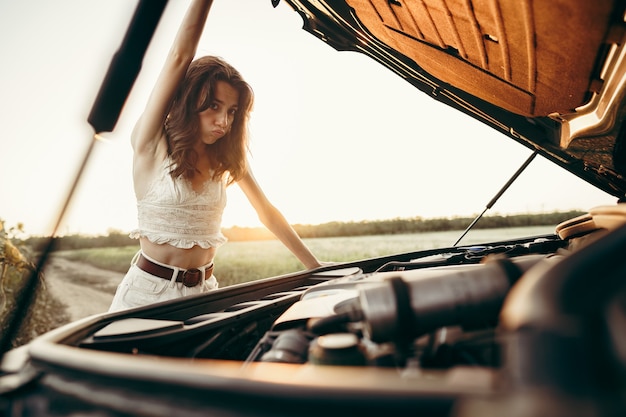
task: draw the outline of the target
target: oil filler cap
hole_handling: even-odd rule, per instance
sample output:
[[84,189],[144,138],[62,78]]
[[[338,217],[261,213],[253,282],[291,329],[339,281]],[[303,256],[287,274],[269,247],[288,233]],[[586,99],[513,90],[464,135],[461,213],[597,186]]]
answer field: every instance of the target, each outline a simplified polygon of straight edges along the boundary
[[314,364],[321,365],[350,366],[362,366],[366,365],[366,358],[362,347],[357,336],[350,333],[335,333],[321,336],[314,340],[311,344],[309,351],[309,361]]

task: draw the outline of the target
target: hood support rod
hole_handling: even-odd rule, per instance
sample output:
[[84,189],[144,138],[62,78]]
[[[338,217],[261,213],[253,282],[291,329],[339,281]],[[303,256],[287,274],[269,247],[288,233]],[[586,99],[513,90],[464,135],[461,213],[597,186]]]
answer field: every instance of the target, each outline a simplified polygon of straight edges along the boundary
[[487,210],[491,209],[496,202],[519,176],[528,166],[537,155],[539,151],[535,150],[519,168],[507,182],[499,191],[490,201],[486,206],[482,213],[476,217],[457,240],[453,246],[457,246],[463,238],[483,216],[487,211]]
[[37,262],[36,266],[26,281],[22,297],[16,300],[13,316],[5,332],[0,339],[0,361],[7,351],[11,349],[11,344],[18,334],[24,319],[33,303],[38,283],[50,254],[54,248],[56,235],[94,147],[96,140],[100,139],[99,134],[103,132],[109,132],[114,129],[120,114],[141,67],[141,63],[154,32],[167,4],[167,0],[141,0],[136,8],[122,43],[112,60],[88,119],[89,124],[94,128],[95,134],[89,146],[73,183],[58,216],[53,230]]

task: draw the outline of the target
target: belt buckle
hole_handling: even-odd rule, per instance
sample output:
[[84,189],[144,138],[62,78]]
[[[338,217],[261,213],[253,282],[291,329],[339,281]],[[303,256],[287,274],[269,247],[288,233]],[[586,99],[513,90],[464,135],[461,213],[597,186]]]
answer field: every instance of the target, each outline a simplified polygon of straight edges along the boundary
[[184,271],[182,275],[182,283],[187,287],[193,287],[197,285],[201,281],[202,277],[202,270],[195,268],[189,269]]

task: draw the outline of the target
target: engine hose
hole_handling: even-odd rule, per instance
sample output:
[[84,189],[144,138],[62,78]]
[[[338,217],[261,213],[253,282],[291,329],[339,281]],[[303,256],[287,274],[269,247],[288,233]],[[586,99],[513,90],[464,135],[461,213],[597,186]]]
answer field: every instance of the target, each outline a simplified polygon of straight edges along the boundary
[[510,288],[524,272],[544,258],[544,255],[530,255],[513,259],[501,257],[487,257],[486,262],[481,264],[434,270],[400,274],[383,281],[379,285],[359,287],[359,301],[365,324],[365,332],[372,341],[381,343],[415,338],[441,327],[455,325],[460,325],[466,328],[480,328],[494,325],[497,321],[501,306]]

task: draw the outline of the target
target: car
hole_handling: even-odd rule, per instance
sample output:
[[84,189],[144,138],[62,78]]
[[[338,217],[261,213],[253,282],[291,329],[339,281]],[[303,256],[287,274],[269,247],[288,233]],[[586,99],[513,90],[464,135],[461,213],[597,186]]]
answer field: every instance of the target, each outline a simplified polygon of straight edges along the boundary
[[[336,49],[364,53],[438,102],[464,113],[526,147],[545,158],[615,198],[616,204],[593,207],[587,213],[559,223],[552,234],[423,250],[337,264],[236,285],[203,294],[119,312],[91,316],[52,331],[4,355],[0,377],[0,409],[8,416],[47,415],[150,416],[319,416],[373,415],[416,416],[574,416],[625,415],[626,341],[623,336],[626,319],[626,178],[626,3],[616,0],[521,1],[283,0],[303,19],[304,29]],[[93,112],[89,119],[97,127],[110,127],[116,120],[115,109],[102,118]],[[124,102],[119,93],[109,102]]]

